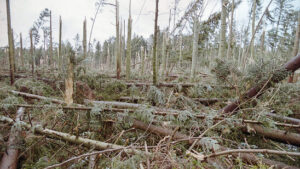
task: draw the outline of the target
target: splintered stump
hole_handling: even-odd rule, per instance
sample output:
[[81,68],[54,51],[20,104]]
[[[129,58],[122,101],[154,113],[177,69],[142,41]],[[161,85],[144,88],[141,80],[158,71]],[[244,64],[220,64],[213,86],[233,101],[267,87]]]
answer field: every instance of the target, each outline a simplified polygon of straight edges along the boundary
[[253,98],[258,97],[267,89],[271,87],[273,83],[277,83],[285,79],[289,74],[290,73],[294,72],[298,69],[300,68],[300,54],[299,54],[293,58],[288,62],[284,65],[284,67],[278,70],[268,79],[263,80],[262,82],[253,87],[247,92],[242,95],[238,100],[228,105],[219,112],[224,113],[230,113],[235,111],[239,109],[240,105],[248,101]]
[[20,123],[20,122],[25,110],[23,107],[20,107],[17,112],[15,123],[11,128],[10,134],[8,142],[7,148],[2,158],[1,164],[0,165],[0,169],[16,169],[17,167],[19,152],[19,147],[21,144],[21,132],[22,128],[21,127],[18,123]]

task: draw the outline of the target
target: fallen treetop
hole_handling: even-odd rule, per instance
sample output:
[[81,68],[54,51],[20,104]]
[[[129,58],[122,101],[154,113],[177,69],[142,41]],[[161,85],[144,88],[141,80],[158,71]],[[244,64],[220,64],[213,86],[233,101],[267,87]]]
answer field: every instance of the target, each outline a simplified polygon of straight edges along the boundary
[[293,58],[288,62],[286,63],[282,69],[277,70],[273,76],[269,79],[267,79],[265,80],[253,87],[245,93],[236,101],[230,104],[223,108],[220,112],[223,113],[230,113],[235,111],[239,109],[239,107],[242,103],[247,101],[252,98],[257,97],[258,97],[267,89],[271,87],[273,83],[277,83],[285,79],[288,75],[286,72],[283,76],[282,74],[284,71],[293,72],[300,68],[300,54],[299,54]]

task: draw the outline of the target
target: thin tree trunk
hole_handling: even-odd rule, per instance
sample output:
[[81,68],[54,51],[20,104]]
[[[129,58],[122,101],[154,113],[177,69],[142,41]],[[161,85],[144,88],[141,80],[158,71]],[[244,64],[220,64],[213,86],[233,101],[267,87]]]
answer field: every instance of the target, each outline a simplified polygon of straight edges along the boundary
[[182,67],[183,56],[182,55],[182,38],[183,38],[181,34],[180,36],[180,48],[179,61],[179,66]]
[[16,68],[17,66],[16,67],[17,61],[15,53],[15,46],[14,37],[13,33],[14,35],[13,30],[12,28],[11,32],[12,40],[13,44],[12,42],[13,50],[13,60],[14,66],[13,64],[14,69],[14,73],[18,73],[17,72]]
[[120,79],[121,68],[121,64],[120,47],[120,35],[119,30],[120,32],[119,25],[119,4],[118,0],[116,0],[116,37],[115,46],[116,44],[115,48],[116,64],[116,71],[117,79]]
[[8,35],[9,51],[9,56],[10,70],[11,84],[12,86],[15,80],[14,69],[14,58],[13,43],[13,39],[11,26],[11,22],[10,7],[10,0],[6,0],[6,4],[7,18],[7,23]]
[[230,21],[229,32],[229,36],[228,47],[227,54],[227,58],[232,57],[232,47],[233,43],[232,45],[233,35],[233,29],[232,31],[233,27],[233,21],[234,11],[234,7],[235,3],[234,0],[232,0],[231,15]]
[[[295,37],[293,51],[293,56],[296,56],[298,54],[299,46],[300,29],[300,12],[298,12],[298,24]],[[294,73],[292,73],[289,78],[289,82],[288,80],[289,83],[293,83],[294,79],[293,81],[294,77],[293,79],[294,75]]]
[[198,18],[195,17],[194,20],[194,22],[193,27],[194,25],[193,31],[194,29],[193,34],[193,44],[192,59],[191,74],[190,78],[191,82],[194,81],[195,75],[195,71],[197,59],[198,53],[198,41],[199,37],[198,30]]
[[162,49],[161,56],[162,54],[162,69],[161,76],[164,77],[165,77],[166,71],[166,64],[167,60],[166,53],[166,40],[167,42],[166,32],[163,32],[163,36]]
[[35,58],[33,52],[33,41],[32,28],[30,31],[30,53],[32,60],[31,66],[32,70],[32,77],[34,77],[34,70]]
[[131,0],[130,0],[129,7],[129,11],[128,26],[127,42],[126,58],[126,79],[130,79],[131,73],[131,69],[130,71],[131,67],[131,32],[132,26],[131,11]]
[[144,53],[144,48],[142,45],[141,50],[141,76],[144,77],[144,70],[145,64],[144,61],[145,63],[146,49]]
[[221,19],[220,41],[219,48],[219,58],[224,58],[225,56],[225,51],[226,35],[226,10],[227,0],[222,0],[222,4]]
[[53,54],[53,49],[52,34],[52,14],[50,10],[50,46],[49,51],[50,49],[49,54],[49,65],[52,66],[54,66],[52,64],[54,63]]
[[86,24],[86,17],[83,23],[83,55],[85,59],[87,56],[87,33],[86,29],[87,31]]
[[[252,13],[252,32],[251,30],[252,34],[252,37],[255,37],[255,25],[256,11],[256,0],[253,0]],[[254,56],[254,38],[251,42],[250,47],[251,45],[251,57],[253,60]]]
[[58,53],[59,57],[58,55],[59,63],[59,70],[63,71],[62,70],[63,61],[62,54],[62,22],[61,17],[60,15],[59,22],[59,47],[58,51],[59,49]]
[[153,47],[153,56],[152,60],[153,72],[153,85],[156,85],[157,83],[157,67],[156,63],[157,55],[156,57],[157,51],[156,53],[157,49],[157,40],[158,28],[157,24],[158,26],[158,8],[159,0],[156,0],[155,18],[154,30]]
[[22,37],[22,33],[20,33],[20,58],[22,67],[24,68],[24,63],[23,50],[23,44]]

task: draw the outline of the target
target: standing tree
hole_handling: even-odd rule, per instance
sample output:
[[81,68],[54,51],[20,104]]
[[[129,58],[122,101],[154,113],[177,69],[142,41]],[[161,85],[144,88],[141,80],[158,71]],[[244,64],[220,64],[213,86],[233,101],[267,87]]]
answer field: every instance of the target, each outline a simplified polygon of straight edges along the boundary
[[67,73],[67,78],[65,80],[65,92],[64,99],[67,106],[71,105],[73,103],[73,99],[74,85],[73,87],[74,81],[74,75],[75,57],[75,53],[72,48],[70,44],[68,44],[67,47],[68,66]]
[[62,67],[63,63],[62,65],[63,60],[62,55],[62,39],[61,41],[62,35],[62,22],[61,17],[60,15],[59,22],[59,45],[58,54],[59,66],[59,70],[62,70]]
[[[293,51],[292,55],[295,56],[298,54],[299,46],[300,29],[300,12],[298,12],[298,22],[297,26],[298,24],[296,31],[294,43]],[[289,81],[287,82],[292,83],[293,81],[294,73],[293,72],[289,78]]]
[[158,28],[157,24],[158,20],[158,6],[159,0],[156,0],[155,18],[154,31],[153,46],[153,56],[152,60],[153,72],[153,85],[157,85],[157,75],[156,64],[157,44],[157,38]]
[[34,49],[33,42],[33,27],[30,31],[30,53],[32,60],[31,66],[32,70],[32,75],[34,78],[34,66],[35,58],[33,54],[33,49],[34,51],[33,47]]
[[193,32],[193,45],[192,58],[191,75],[190,80],[193,81],[194,81],[195,75],[195,68],[197,60],[198,52],[198,41],[199,37],[198,30],[198,18],[196,17],[194,17]]
[[95,58],[95,65],[96,69],[100,69],[101,63],[100,64],[101,60],[101,45],[99,41],[98,41],[96,45]]
[[49,65],[52,66],[53,62],[53,50],[52,35],[52,15],[50,10],[50,40],[49,55]]
[[20,54],[21,64],[24,69],[24,62],[23,49],[23,44],[22,37],[22,33],[20,33]]
[[82,40],[83,46],[82,44],[83,48],[83,57],[86,58],[87,56],[87,38],[86,23],[86,18],[83,23],[83,42]]
[[132,25],[131,12],[131,0],[130,0],[129,7],[129,11],[128,26],[127,42],[126,58],[126,78],[129,79],[130,79],[130,74],[131,74],[130,70],[131,66],[131,36],[132,30],[131,30]]
[[9,54],[10,70],[11,84],[12,86],[15,80],[14,69],[14,59],[13,42],[13,38],[11,24],[10,6],[10,0],[6,0],[6,4],[7,18],[8,37],[9,49]]
[[120,33],[119,22],[119,4],[118,0],[116,0],[116,39],[115,43],[116,45],[115,49],[116,59],[116,67],[117,79],[120,79],[121,67],[121,56],[120,49],[121,51],[120,46],[120,35],[119,31]]
[[233,29],[232,31],[233,27],[233,23],[234,9],[235,2],[236,1],[232,0],[231,13],[230,21],[229,30],[229,36],[228,47],[227,54],[227,58],[232,57],[232,49],[233,43],[232,45],[233,37]]
[[[252,9],[252,28],[251,26],[252,37],[255,37],[255,26],[256,10],[256,4],[257,4],[256,0],[253,0]],[[254,38],[251,42],[250,47],[251,58],[254,58]]]
[[222,0],[222,4],[221,19],[221,25],[220,36],[219,53],[219,58],[224,58],[225,56],[226,36],[226,12],[227,0]]

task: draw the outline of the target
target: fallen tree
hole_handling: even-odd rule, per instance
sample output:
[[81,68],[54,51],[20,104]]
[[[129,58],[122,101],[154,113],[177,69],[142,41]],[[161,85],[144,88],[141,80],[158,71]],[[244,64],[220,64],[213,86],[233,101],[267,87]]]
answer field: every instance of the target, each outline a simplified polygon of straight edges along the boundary
[[263,94],[264,91],[272,86],[272,84],[277,83],[283,80],[287,77],[288,77],[289,73],[295,72],[296,70],[300,68],[300,54],[299,54],[293,58],[283,66],[284,67],[278,70],[269,78],[264,80],[253,87],[245,93],[236,101],[228,105],[221,110],[220,113],[230,113],[235,111],[239,109],[240,105],[250,100],[250,99],[258,97]]
[[[252,129],[256,133],[265,137],[275,140],[295,145],[300,146],[300,135],[295,133],[288,132],[283,130],[274,129],[266,128],[256,124],[251,124],[250,126],[250,130]],[[247,132],[247,127],[246,129],[244,126],[243,131]]]
[[12,122],[11,124],[15,123],[14,124],[11,128],[10,134],[6,151],[5,152],[3,155],[2,160],[0,164],[0,168],[3,169],[16,169],[17,167],[19,154],[19,150],[22,143],[21,138],[21,133],[22,129],[19,125],[20,122],[25,110],[23,107],[20,107],[17,112],[17,114],[15,122]]
[[[148,131],[154,134],[162,136],[168,136],[174,135],[175,136],[173,138],[179,140],[171,142],[171,144],[177,143],[179,141],[186,141],[190,144],[192,144],[194,143],[193,139],[200,139],[198,138],[192,138],[184,134],[177,132],[174,134],[174,132],[172,130],[166,129],[162,127],[144,123],[140,121],[135,120],[133,123],[133,127],[146,131]],[[264,158],[259,158],[254,155],[254,154],[247,152],[244,153],[242,152],[238,153],[233,153],[232,155],[235,157],[239,157],[245,162],[251,164],[260,164],[261,162],[270,166],[275,166],[273,167],[280,169],[278,168],[294,169],[298,169],[298,167],[290,166],[285,164],[281,162],[271,160]],[[221,147],[221,150],[227,150],[229,149],[225,147]]]
[[[89,111],[93,109],[93,107],[81,107],[67,106],[63,106],[59,107],[51,105],[39,105],[21,104],[5,104],[8,106],[13,106],[29,108],[60,108],[70,110],[78,110]],[[169,115],[178,116],[180,112],[181,111],[170,109],[165,109],[165,110],[157,108],[157,110],[152,114],[162,116]],[[120,108],[102,108],[103,111],[123,113],[127,112],[131,113],[135,111],[134,109]],[[293,128],[300,128],[300,124],[292,124],[284,123],[274,122],[275,125],[284,127]],[[241,121],[242,123],[255,124],[263,124],[263,122],[253,120],[237,119],[235,119]],[[204,114],[194,114],[193,116],[197,118],[205,120],[208,117]],[[213,120],[223,120],[226,118],[215,116],[217,117],[213,117]]]
[[[150,154],[139,150],[132,148],[131,147],[127,148],[123,146],[104,142],[89,139],[81,137],[80,137],[66,133],[61,132],[49,129],[44,129],[40,126],[32,126],[22,121],[20,121],[20,125],[28,130],[32,130],[36,134],[38,134],[46,136],[46,137],[59,139],[72,143],[82,145],[86,147],[93,147],[98,150],[113,149],[121,149],[125,151],[126,153],[135,154],[141,154],[145,155]],[[14,123],[14,120],[8,117],[7,117],[0,115],[0,122],[7,123],[11,125],[15,124]]]

